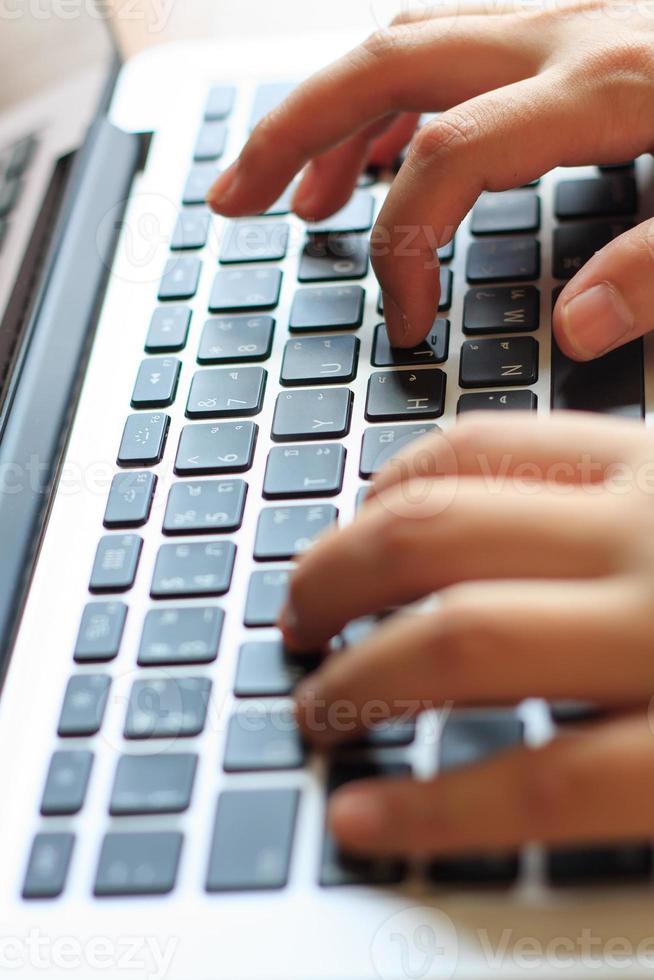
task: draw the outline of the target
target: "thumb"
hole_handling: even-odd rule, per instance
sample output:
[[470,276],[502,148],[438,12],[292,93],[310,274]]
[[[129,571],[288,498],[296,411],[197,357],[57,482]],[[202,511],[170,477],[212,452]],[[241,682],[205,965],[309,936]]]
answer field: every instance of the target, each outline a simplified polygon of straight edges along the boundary
[[643,335],[654,327],[654,221],[649,220],[631,229],[615,239],[595,254],[563,289],[555,306],[553,317],[553,331],[560,348],[568,356],[579,361],[590,360]]

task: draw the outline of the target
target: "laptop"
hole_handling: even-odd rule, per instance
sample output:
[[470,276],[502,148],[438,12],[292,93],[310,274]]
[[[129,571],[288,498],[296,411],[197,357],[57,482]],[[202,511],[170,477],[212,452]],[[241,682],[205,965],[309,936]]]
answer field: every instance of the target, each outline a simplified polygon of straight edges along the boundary
[[[4,976],[160,980],[405,980],[645,977],[654,957],[651,842],[551,852],[535,844],[520,852],[435,862],[360,861],[340,852],[325,830],[325,803],[333,787],[363,775],[408,772],[422,776],[488,757],[520,742],[538,744],[585,717],[587,706],[534,701],[494,711],[453,711],[385,725],[329,758],[312,753],[299,739],[292,716],[292,686],[316,661],[285,653],[274,625],[294,561],[328,525],[352,521],[374,471],[425,429],[451,427],[470,407],[492,410],[499,426],[510,425],[514,406],[547,415],[551,408],[571,407],[647,420],[652,402],[652,347],[641,340],[590,365],[576,366],[551,347],[550,316],[553,294],[598,247],[652,209],[650,159],[554,172],[528,188],[483,197],[441,253],[442,299],[429,340],[411,352],[389,349],[368,254],[368,235],[393,173],[366,172],[348,206],[315,228],[290,215],[286,194],[265,215],[231,224],[208,213],[203,196],[216,173],[234,158],[253,124],[299,80],[358,40],[342,35],[234,41],[228,38],[154,46],[123,64],[103,18],[84,6],[65,26],[45,4],[30,23],[31,51],[18,58],[9,32],[0,35],[15,55],[0,117],[0,338],[2,393],[0,431],[0,644],[3,684],[0,700],[0,962]],[[334,640],[334,656],[375,624],[362,620]],[[419,376],[420,398],[405,396],[408,376]]]

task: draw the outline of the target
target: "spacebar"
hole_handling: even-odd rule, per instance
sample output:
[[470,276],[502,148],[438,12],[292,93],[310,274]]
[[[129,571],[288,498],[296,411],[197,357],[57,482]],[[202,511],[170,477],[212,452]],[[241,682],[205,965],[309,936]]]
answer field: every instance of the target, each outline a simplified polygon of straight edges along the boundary
[[564,409],[600,413],[632,418],[642,418],[644,414],[644,379],[643,346],[641,339],[631,342],[593,361],[580,363],[571,360],[561,352],[553,338],[551,364],[551,409]]

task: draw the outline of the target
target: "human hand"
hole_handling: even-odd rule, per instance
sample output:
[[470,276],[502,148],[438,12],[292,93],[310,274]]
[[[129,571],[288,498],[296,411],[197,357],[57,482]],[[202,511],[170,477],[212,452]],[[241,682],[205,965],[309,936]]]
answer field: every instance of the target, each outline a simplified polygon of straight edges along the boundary
[[[539,10],[503,5],[503,14],[442,8],[431,14],[401,17],[333,65],[313,76],[256,127],[237,161],[220,176],[207,196],[212,207],[228,217],[264,211],[305,166],[292,206],[299,216],[313,221],[334,212],[348,200],[360,171],[370,158],[391,160],[411,138],[420,112],[443,111],[418,131],[384,204],[372,235],[372,263],[383,290],[385,317],[393,345],[413,347],[428,334],[438,304],[439,283],[433,248],[446,243],[483,190],[499,191],[525,184],[557,165],[616,163],[652,149],[654,142],[654,20],[638,7],[602,0],[582,0]],[[554,311],[553,328],[561,349],[574,359],[587,360],[645,333],[652,325],[652,222],[647,222],[621,236],[592,258],[564,289]]]

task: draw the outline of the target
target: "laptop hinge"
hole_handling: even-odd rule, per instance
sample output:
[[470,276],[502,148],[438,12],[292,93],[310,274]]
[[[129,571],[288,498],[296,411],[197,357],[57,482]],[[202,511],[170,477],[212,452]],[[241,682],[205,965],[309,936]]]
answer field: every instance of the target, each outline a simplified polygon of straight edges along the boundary
[[[46,518],[76,403],[91,340],[108,278],[120,223],[130,188],[143,156],[141,136],[120,131],[101,116],[92,124],[83,147],[77,154],[53,243],[53,252],[26,328],[27,347],[0,443],[0,680],[4,675]],[[111,211],[115,221],[101,220]]]

